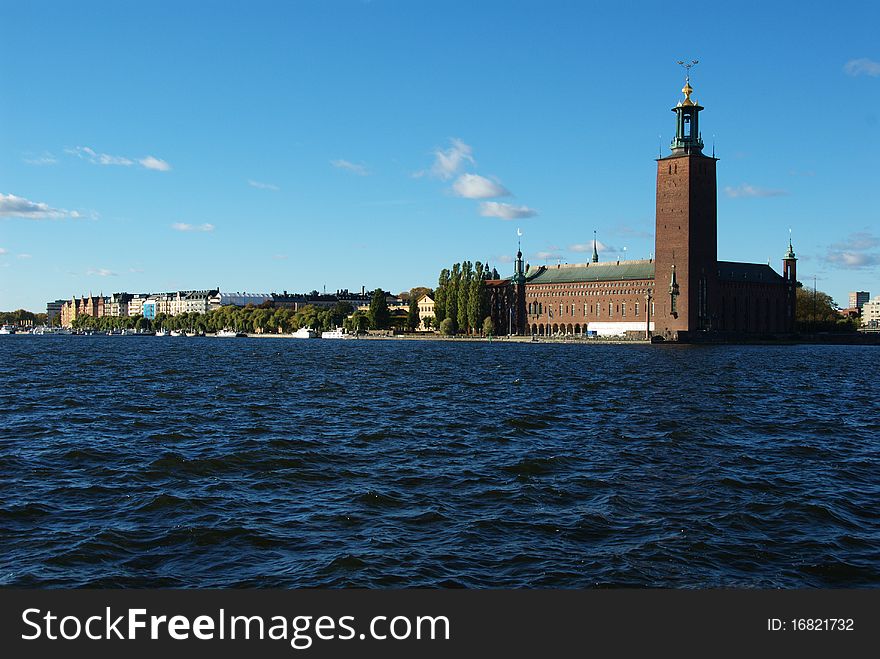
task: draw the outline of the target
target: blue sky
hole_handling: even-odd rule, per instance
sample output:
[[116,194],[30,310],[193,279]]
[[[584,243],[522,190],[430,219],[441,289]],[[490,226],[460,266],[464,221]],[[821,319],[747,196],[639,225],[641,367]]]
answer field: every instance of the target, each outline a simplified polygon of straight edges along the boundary
[[875,3],[632,3],[358,0],[279,2],[2,2],[0,6],[0,307],[45,310],[45,301],[80,294],[217,287],[253,291],[434,286],[439,269],[461,259],[487,260],[506,274],[519,227],[530,264],[583,261],[595,228],[609,258],[647,258],[653,251],[656,156],[667,153],[684,75],[676,60],[700,59],[692,75],[706,150],[718,156],[719,259],[770,262],[778,271],[791,227],[802,281],[830,292],[841,305],[853,289],[880,294],[880,182],[877,155],[880,150],[880,6]]

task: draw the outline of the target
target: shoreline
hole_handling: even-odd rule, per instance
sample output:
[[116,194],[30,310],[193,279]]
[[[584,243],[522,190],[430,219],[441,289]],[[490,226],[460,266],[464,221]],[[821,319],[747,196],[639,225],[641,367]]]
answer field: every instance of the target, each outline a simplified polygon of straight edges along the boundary
[[[774,346],[801,345],[831,345],[880,346],[880,333],[858,332],[854,334],[803,335],[780,337],[766,337],[743,338],[720,337],[677,342],[659,342],[655,343],[643,338],[613,338],[549,337],[511,336],[490,337],[472,336],[444,336],[432,333],[385,335],[360,335],[355,338],[333,339],[320,339],[324,341],[355,341],[359,340],[374,341],[477,343],[506,343],[537,345],[543,344],[592,345],[626,345],[630,346],[663,345],[677,346],[686,345],[751,345]],[[305,340],[288,333],[282,334],[268,333],[247,333],[245,337],[240,338]],[[234,337],[219,337],[214,334],[207,334],[202,337],[185,337],[194,338],[229,339]],[[143,335],[127,335],[122,338],[154,336],[150,334]],[[31,336],[31,333],[21,332],[11,336]],[[108,336],[100,334],[96,336]]]

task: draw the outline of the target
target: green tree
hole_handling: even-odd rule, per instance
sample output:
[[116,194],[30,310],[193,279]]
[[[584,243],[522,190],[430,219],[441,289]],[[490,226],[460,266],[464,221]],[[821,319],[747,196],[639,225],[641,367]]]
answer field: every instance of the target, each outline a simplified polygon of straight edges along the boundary
[[349,318],[345,319],[344,326],[347,331],[359,334],[366,332],[369,326],[369,318],[361,311],[355,311]]
[[842,317],[837,308],[831,296],[824,292],[805,287],[799,284],[796,293],[796,330],[806,332],[846,332],[858,330],[858,324],[853,320]]
[[390,313],[388,307],[385,293],[381,288],[377,288],[373,293],[368,314],[371,329],[379,330],[388,328],[390,323]]
[[450,336],[454,335],[454,324],[451,318],[445,318],[440,324],[440,333],[445,336]]
[[406,322],[407,329],[411,332],[416,330],[421,323],[419,312],[418,304],[416,296],[412,295],[410,296],[409,307]]
[[455,263],[451,271],[450,278],[446,290],[446,302],[445,306],[444,319],[449,318],[453,324],[453,334],[456,330],[458,321],[457,305],[458,297],[458,289],[461,279],[461,263]]
[[475,330],[480,326],[481,319],[485,317],[486,313],[486,294],[483,265],[479,262],[476,262],[475,267],[474,277],[469,285],[469,292],[467,309],[468,321],[468,325]]
[[345,318],[352,314],[354,310],[353,306],[348,301],[340,301],[335,304],[331,311],[330,323],[332,328],[341,326]]
[[495,326],[494,322],[490,316],[484,318],[482,326],[484,336],[495,336]]
[[473,279],[473,270],[471,262],[465,260],[462,264],[462,269],[460,281],[457,287],[457,301],[456,305],[457,311],[457,327],[459,332],[469,333],[470,327],[468,320],[468,302],[470,295],[470,285]]
[[438,324],[444,320],[446,316],[446,310],[447,298],[450,276],[450,271],[447,269],[443,269],[440,274],[437,287],[434,298],[435,302],[435,318]]

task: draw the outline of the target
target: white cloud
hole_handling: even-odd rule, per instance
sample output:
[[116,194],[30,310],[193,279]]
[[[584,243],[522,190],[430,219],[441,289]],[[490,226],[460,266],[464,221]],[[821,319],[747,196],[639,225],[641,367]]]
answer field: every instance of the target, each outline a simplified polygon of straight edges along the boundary
[[273,261],[274,260],[287,260],[289,255],[285,254],[276,254],[272,256]]
[[748,184],[743,184],[736,187],[727,186],[724,189],[725,194],[731,198],[756,197],[767,197],[784,196],[788,194],[786,190],[762,188]]
[[169,163],[163,160],[150,155],[136,160],[125,156],[120,156],[97,152],[91,148],[86,146],[78,146],[72,149],[65,149],[65,152],[76,156],[91,163],[106,166],[131,166],[139,163],[144,168],[156,171],[168,171],[172,168]]
[[880,255],[861,252],[846,252],[848,251],[836,252],[832,251],[828,255],[826,260],[846,269],[854,269],[865,268],[880,265]]
[[11,194],[5,195],[0,192],[0,217],[17,217],[36,220],[45,219],[80,218],[81,214],[76,211],[71,211],[53,208],[42,202],[34,202]]
[[846,74],[852,76],[866,75],[874,77],[880,76],[880,63],[867,58],[860,58],[850,60],[844,65],[843,69]]
[[3,255],[8,254],[8,250],[4,248],[0,248],[0,255]]
[[258,189],[275,191],[279,191],[280,188],[276,185],[268,183],[265,183],[249,179],[248,181],[248,185],[254,188]]
[[118,276],[118,273],[117,273],[105,268],[99,268],[95,269],[90,269],[85,273],[90,276],[93,276],[91,275],[104,277],[111,276]]
[[145,168],[156,171],[169,171],[171,168],[170,164],[163,160],[150,155],[137,161]]
[[[593,242],[588,243],[574,244],[568,247],[569,250],[575,252],[593,252]],[[617,248],[606,244],[601,241],[597,240],[596,243],[597,252],[618,252]]]
[[557,252],[553,251],[540,251],[535,254],[535,257],[539,260],[557,260],[562,259],[562,255]]
[[461,175],[455,182],[452,187],[453,190],[458,196],[471,199],[482,199],[496,197],[510,196],[511,193],[502,185],[498,182],[476,174],[466,174]]
[[433,152],[434,162],[430,170],[416,172],[413,176],[418,178],[427,174],[444,180],[448,180],[455,176],[466,163],[476,164],[472,154],[472,147],[465,143],[460,138],[450,138],[451,146],[447,149],[436,148]]
[[846,269],[855,269],[866,268],[880,265],[880,254],[874,253],[869,253],[869,250],[880,246],[880,238],[867,231],[860,231],[849,235],[845,241],[831,245],[826,257],[826,261]]
[[514,262],[514,257],[507,254],[503,254],[503,255],[496,257],[494,260],[500,263],[508,264]]
[[23,160],[26,164],[42,166],[45,165],[52,165],[57,163],[58,161],[57,157],[50,153],[46,152],[39,156],[32,156],[24,158]]
[[515,206],[507,203],[497,202],[480,202],[480,215],[487,217],[497,217],[506,220],[531,217],[538,215],[537,211],[526,206]]
[[185,223],[174,223],[170,227],[176,231],[187,232],[212,232],[215,228],[214,224],[206,223],[196,225]]
[[130,273],[143,273],[145,269],[141,268],[135,267],[130,267],[129,270]]
[[32,255],[27,253],[21,253],[17,255],[17,258],[22,259],[28,259],[32,258]]
[[329,161],[334,167],[352,172],[360,176],[367,176],[369,172],[365,165],[354,163],[344,159],[337,159]]
[[844,250],[859,251],[871,249],[880,245],[880,238],[866,231],[862,231],[851,234],[843,243],[836,243],[831,245],[832,249],[837,250]]

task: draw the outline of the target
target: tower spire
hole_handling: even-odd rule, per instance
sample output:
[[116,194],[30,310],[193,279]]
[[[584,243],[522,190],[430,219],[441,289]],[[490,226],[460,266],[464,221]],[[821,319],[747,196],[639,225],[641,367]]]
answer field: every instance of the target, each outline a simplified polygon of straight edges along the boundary
[[676,134],[671,144],[673,155],[701,154],[703,146],[698,123],[699,113],[703,108],[691,95],[694,91],[690,83],[689,74],[690,68],[698,64],[699,60],[693,60],[688,63],[681,61],[677,62],[686,69],[686,78],[682,93],[686,96],[672,110],[676,115]]
[[598,263],[599,259],[598,255],[597,246],[596,230],[594,230],[593,250],[592,261],[594,263]]
[[517,229],[518,245],[518,249],[515,264],[515,268],[514,279],[515,283],[523,283],[525,279],[523,266],[523,262],[521,248],[521,239],[522,233],[520,229]]
[[792,239],[792,231],[793,230],[789,229],[789,247],[787,252],[784,258],[786,260],[793,260],[796,258],[795,254],[793,250]]

